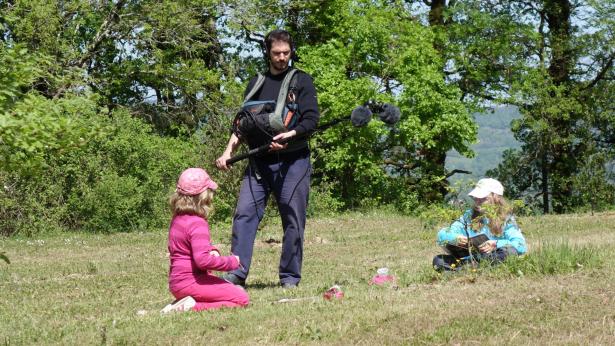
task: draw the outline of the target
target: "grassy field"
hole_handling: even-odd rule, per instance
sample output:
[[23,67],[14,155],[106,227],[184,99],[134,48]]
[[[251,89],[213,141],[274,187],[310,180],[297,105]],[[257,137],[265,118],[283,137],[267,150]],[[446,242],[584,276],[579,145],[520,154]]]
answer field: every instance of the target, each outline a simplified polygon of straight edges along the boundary
[[[530,254],[522,260],[493,269],[481,268],[448,275],[437,275],[431,268],[431,258],[441,250],[434,243],[435,229],[427,229],[416,219],[380,213],[366,215],[352,214],[331,218],[309,220],[306,236],[303,280],[296,290],[278,288],[277,269],[282,233],[279,225],[270,222],[259,234],[248,289],[252,302],[248,308],[177,314],[161,316],[158,311],[172,299],[167,289],[166,230],[147,233],[95,235],[69,233],[35,238],[0,239],[0,252],[5,252],[12,264],[0,263],[0,343],[7,345],[32,344],[292,344],[315,343],[340,344],[615,344],[615,214],[549,216],[519,219],[530,248]],[[397,285],[371,286],[367,283],[378,268],[387,266],[398,279]],[[213,230],[214,239],[226,253],[229,249],[229,226],[216,225]],[[341,301],[325,301],[321,294],[334,283],[340,285],[346,294]],[[299,298],[293,302],[277,303],[282,298]]]

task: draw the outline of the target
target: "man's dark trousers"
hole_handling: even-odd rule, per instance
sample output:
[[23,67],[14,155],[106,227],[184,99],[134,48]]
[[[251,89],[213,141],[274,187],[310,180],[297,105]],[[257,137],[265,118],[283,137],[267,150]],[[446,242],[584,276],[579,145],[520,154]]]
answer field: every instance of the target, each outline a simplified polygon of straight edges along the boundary
[[309,195],[311,168],[309,151],[293,158],[284,158],[279,161],[275,160],[252,159],[245,172],[233,221],[231,252],[239,257],[243,268],[231,272],[241,278],[246,279],[250,268],[257,229],[259,224],[263,217],[269,196],[272,192],[276,199],[284,231],[281,256],[279,266],[279,276],[281,284],[298,284],[301,278],[301,271],[303,255],[303,246],[307,204]]

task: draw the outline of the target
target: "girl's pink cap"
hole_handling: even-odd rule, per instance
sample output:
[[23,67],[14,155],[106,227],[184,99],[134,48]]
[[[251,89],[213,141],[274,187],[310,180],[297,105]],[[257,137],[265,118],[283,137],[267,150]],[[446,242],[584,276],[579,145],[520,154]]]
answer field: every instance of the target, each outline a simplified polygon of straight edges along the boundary
[[177,190],[176,191],[186,195],[197,195],[207,189],[216,190],[218,186],[210,177],[206,171],[201,168],[189,168],[182,172],[179,178],[176,186]]

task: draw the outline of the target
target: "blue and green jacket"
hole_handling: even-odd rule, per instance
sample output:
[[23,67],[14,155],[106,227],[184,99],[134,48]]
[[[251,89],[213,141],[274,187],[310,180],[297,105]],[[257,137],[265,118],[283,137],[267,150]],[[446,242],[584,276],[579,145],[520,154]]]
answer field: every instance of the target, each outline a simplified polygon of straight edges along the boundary
[[455,221],[448,227],[442,229],[438,232],[437,239],[437,243],[442,246],[449,244],[456,244],[458,235],[472,237],[482,233],[488,236],[489,240],[496,240],[496,247],[499,248],[507,246],[511,246],[515,248],[520,255],[527,252],[526,242],[524,237],[515,220],[513,215],[508,216],[503,226],[503,230],[501,236],[496,236],[492,234],[488,226],[488,219],[484,220],[484,226],[479,230],[473,230],[471,226],[472,224],[472,216],[473,212],[470,208],[459,219]]

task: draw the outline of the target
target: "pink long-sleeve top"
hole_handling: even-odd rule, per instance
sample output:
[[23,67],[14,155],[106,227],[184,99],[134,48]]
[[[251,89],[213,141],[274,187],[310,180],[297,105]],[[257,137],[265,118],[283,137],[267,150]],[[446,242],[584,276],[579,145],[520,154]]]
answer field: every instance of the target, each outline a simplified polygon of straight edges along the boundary
[[208,270],[225,271],[229,271],[239,268],[239,261],[233,256],[218,256],[210,255],[211,251],[218,251],[211,243],[210,232],[208,222],[202,217],[195,215],[175,215],[172,220],[169,231],[168,246],[170,257],[169,288],[172,291],[178,291],[196,282],[198,277],[209,276]]

